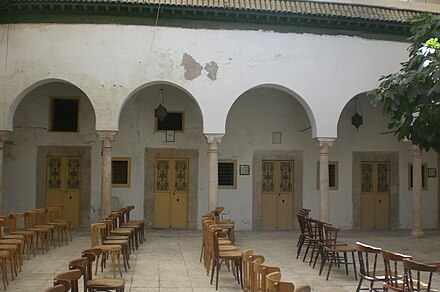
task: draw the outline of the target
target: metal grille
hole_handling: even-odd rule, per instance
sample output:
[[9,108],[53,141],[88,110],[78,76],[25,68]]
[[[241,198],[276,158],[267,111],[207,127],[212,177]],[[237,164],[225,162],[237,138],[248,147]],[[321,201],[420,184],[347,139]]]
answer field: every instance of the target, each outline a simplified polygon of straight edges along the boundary
[[74,132],[78,131],[78,99],[52,99],[52,121],[51,130],[55,131],[59,131]]
[[218,185],[221,186],[233,186],[235,185],[234,176],[234,171],[235,167],[233,162],[219,162],[218,165]]
[[127,160],[113,160],[112,163],[112,184],[128,184],[129,176],[129,164]]

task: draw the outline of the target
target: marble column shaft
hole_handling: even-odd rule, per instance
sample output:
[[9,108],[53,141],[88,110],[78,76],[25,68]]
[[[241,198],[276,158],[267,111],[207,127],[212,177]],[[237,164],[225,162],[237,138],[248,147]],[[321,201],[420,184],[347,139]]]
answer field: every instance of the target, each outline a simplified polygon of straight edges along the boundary
[[5,132],[0,132],[0,213],[3,214],[4,214],[2,209],[3,205],[3,154],[4,144],[5,142],[7,137],[7,133]]
[[320,164],[319,170],[320,178],[319,182],[320,186],[320,220],[326,222],[330,222],[330,215],[329,194],[329,182],[328,161],[329,163],[328,157],[329,147],[333,146],[332,145],[332,141],[323,141],[319,140],[320,154]]
[[102,142],[102,168],[101,191],[101,219],[108,217],[110,212],[111,192],[111,178],[111,170],[112,166],[111,159],[112,161],[111,148],[111,144],[114,140],[115,136],[117,132],[113,131],[98,131],[99,138]]
[[415,237],[420,237],[424,235],[423,228],[422,230],[423,222],[423,213],[422,190],[422,156],[421,151],[418,145],[412,145],[413,161],[413,169],[412,173],[413,183],[413,224],[412,235]]
[[209,162],[208,177],[209,175],[208,182],[208,211],[213,211],[218,205],[218,145],[221,141],[223,135],[215,134],[205,134],[206,139],[209,146]]

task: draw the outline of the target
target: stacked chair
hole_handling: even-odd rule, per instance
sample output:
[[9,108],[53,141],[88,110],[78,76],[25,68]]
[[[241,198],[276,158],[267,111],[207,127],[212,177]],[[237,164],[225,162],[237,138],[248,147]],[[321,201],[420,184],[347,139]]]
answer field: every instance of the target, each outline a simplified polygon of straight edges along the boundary
[[[359,274],[360,278],[356,292],[361,290],[376,291],[387,291],[410,292],[414,291],[421,292],[438,292],[431,287],[432,283],[432,277],[434,273],[438,272],[438,266],[413,261],[412,256],[386,250],[363,243],[357,242],[356,247],[359,258]],[[364,281],[369,282],[367,287],[362,286]],[[379,255],[383,261],[378,260]],[[381,266],[380,262],[384,263]],[[379,283],[374,287],[377,282]]]
[[[5,290],[9,284],[8,273],[8,268],[12,281],[18,276],[18,272],[21,271],[24,263],[25,253],[28,260],[30,259],[30,252],[35,257],[38,244],[40,243],[42,256],[47,252],[48,253],[51,243],[55,249],[55,234],[57,234],[58,246],[61,246],[61,242],[68,244],[68,240],[66,231],[67,224],[63,223],[59,214],[60,207],[53,206],[48,208],[41,208],[18,213],[13,213],[4,216],[0,216],[0,258],[3,286]],[[70,290],[70,284],[60,279],[64,288],[68,286]]]
[[[313,268],[315,268],[319,256],[321,260],[319,275],[321,275],[327,262],[329,263],[326,280],[328,280],[332,267],[335,266],[340,267],[341,265],[345,267],[346,276],[349,272],[349,265],[353,266],[355,278],[357,281],[356,260],[355,254],[356,252],[356,247],[340,241],[338,240],[338,236],[341,230],[330,223],[321,221],[313,218],[309,216],[310,209],[301,209],[297,214],[298,221],[301,231],[297,244],[297,259],[299,256],[304,246],[306,246],[303,258],[303,262],[308,259],[309,266],[313,264]],[[352,254],[350,262],[348,255]],[[309,251],[311,256],[308,258]]]
[[222,263],[226,263],[227,269],[230,270],[237,281],[241,286],[244,292],[264,292],[268,291],[287,292],[310,292],[311,288],[307,285],[299,287],[296,290],[293,283],[281,282],[281,275],[279,274],[274,283],[273,288],[279,290],[267,290],[266,283],[266,279],[269,274],[275,272],[281,273],[278,267],[262,265],[265,261],[265,256],[254,254],[253,249],[246,249],[242,252],[238,251],[235,245],[234,221],[221,221],[221,213],[224,207],[217,207],[215,210],[207,214],[202,217],[202,243],[201,248],[200,261],[203,262],[208,275],[211,274],[211,285],[215,274],[216,280],[216,290],[218,290],[219,277],[219,273]]
[[[84,291],[94,292],[95,291],[106,291],[123,292],[125,288],[125,280],[116,277],[116,269],[122,278],[122,273],[120,259],[122,255],[125,271],[130,269],[129,259],[131,252],[135,251],[141,243],[145,242],[145,237],[144,224],[143,220],[130,220],[130,211],[135,208],[132,206],[128,206],[117,211],[112,212],[100,222],[91,224],[91,248],[82,251],[80,258],[70,261],[68,264],[70,271],[57,274],[54,278],[54,286],[45,290],[48,292],[54,291],[56,292],[61,291],[66,292],[68,291],[77,292],[81,290],[77,287],[83,286]],[[101,265],[101,273],[105,269],[108,258],[111,258],[113,274],[113,279],[109,278],[93,278],[93,270],[96,277],[98,270],[98,265]],[[78,282],[82,276],[83,280],[81,286]],[[64,233],[64,237],[67,237],[67,233]],[[64,275],[72,275],[68,278]],[[66,229],[70,226],[67,223]]]

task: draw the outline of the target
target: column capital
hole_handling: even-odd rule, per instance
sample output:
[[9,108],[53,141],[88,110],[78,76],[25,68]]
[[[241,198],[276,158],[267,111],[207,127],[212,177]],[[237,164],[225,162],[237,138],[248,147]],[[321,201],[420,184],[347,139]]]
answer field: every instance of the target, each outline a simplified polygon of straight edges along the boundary
[[8,141],[11,133],[11,131],[5,130],[0,130],[0,148],[3,148],[5,142]]
[[412,144],[411,144],[410,148],[413,154],[413,156],[422,156],[421,150],[419,146],[420,145]]
[[221,141],[221,140],[224,135],[225,134],[204,134],[205,137],[207,142],[210,146],[210,150],[211,148],[215,148],[216,149],[219,143],[220,145]]
[[320,148],[320,153],[323,154],[328,154],[328,148],[333,146],[333,142],[335,139],[336,138],[318,137],[317,136],[316,141],[317,141]]
[[99,130],[97,131],[96,131],[98,136],[100,140],[110,140],[108,141],[113,142],[118,131],[103,131]]

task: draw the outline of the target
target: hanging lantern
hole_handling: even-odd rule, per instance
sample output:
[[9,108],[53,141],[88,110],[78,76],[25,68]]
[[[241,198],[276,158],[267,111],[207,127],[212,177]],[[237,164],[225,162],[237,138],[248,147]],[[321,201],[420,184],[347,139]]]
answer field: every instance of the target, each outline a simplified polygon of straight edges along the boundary
[[360,111],[360,105],[357,97],[355,100],[355,109],[356,113],[351,117],[351,121],[352,125],[356,127],[357,131],[359,128],[363,123],[363,119],[362,115],[358,113],[358,104],[359,106],[359,113]]
[[161,122],[167,117],[167,109],[164,105],[164,89],[162,86],[160,89],[159,96],[158,98],[162,100],[159,100],[159,104],[156,108],[154,112],[155,113],[155,117]]

